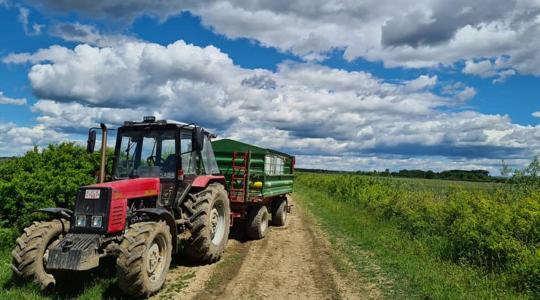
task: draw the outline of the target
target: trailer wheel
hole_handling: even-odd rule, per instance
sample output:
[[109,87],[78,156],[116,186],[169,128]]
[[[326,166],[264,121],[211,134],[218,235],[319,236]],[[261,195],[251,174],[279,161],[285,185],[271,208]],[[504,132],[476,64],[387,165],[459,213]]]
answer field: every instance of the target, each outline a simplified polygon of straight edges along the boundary
[[144,222],[132,224],[127,231],[120,246],[122,250],[117,259],[117,273],[119,286],[123,292],[129,295],[137,297],[146,297],[158,291],[163,285],[171,262],[172,244],[171,237],[168,225],[162,221],[157,222]]
[[279,227],[284,226],[286,222],[287,216],[287,199],[283,198],[278,200],[277,200],[273,203],[272,220],[272,224]]
[[20,283],[27,280],[32,280],[38,284],[43,290],[56,283],[55,277],[47,271],[46,266],[49,250],[59,243],[69,229],[69,224],[66,220],[55,219],[47,222],[35,222],[30,226],[24,229],[23,233],[16,241],[16,245],[12,253],[12,261],[11,268],[13,272],[13,279]]
[[254,206],[249,209],[246,220],[246,233],[249,239],[260,239],[264,238],[268,228],[269,216],[267,207],[263,205],[258,206]]
[[225,250],[228,238],[230,227],[230,209],[228,197],[224,187],[218,183],[212,183],[204,190],[194,195],[190,195],[184,204],[191,226],[191,236],[187,241],[185,247],[186,254],[191,261],[199,263],[211,263],[219,260]]

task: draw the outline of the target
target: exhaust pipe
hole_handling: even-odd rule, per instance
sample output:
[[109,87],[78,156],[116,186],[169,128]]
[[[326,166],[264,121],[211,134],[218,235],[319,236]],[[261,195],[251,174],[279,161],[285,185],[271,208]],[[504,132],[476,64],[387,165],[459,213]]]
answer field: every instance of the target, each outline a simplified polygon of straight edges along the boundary
[[101,154],[100,172],[99,175],[99,182],[102,183],[105,181],[105,173],[106,161],[107,141],[107,128],[105,124],[100,122],[100,126],[102,130]]

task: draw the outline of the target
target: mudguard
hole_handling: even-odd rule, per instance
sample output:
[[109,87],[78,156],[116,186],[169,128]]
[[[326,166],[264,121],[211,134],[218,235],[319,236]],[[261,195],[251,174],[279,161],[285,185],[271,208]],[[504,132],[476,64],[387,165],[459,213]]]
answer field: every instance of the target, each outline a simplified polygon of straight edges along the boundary
[[35,211],[36,212],[40,212],[48,214],[58,218],[65,219],[69,221],[73,215],[73,211],[70,210],[65,208],[43,208]]
[[169,227],[171,235],[173,248],[173,253],[176,253],[177,251],[178,236],[177,231],[176,222],[172,214],[167,210],[163,208],[142,208],[134,211],[134,215],[138,216],[142,215],[146,215],[153,219],[157,219],[165,221]]

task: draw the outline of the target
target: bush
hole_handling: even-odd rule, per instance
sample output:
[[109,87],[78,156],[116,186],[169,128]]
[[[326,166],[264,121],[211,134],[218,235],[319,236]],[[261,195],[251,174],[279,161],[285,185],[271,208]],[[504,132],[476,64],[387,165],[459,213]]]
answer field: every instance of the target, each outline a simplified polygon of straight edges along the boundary
[[477,183],[458,184],[438,181],[398,179],[352,175],[330,175],[298,174],[296,184],[328,193],[334,199],[362,208],[381,219],[389,220],[409,235],[427,237],[434,242],[430,247],[439,254],[441,258],[463,264],[478,266],[488,272],[496,272],[506,274],[510,285],[519,290],[531,290],[538,294],[540,289],[540,191],[530,186],[538,186],[536,181],[530,184],[531,178],[519,178],[519,184],[499,184]]
[[12,228],[0,228],[0,250],[5,249],[12,248],[14,244],[14,242],[18,235],[18,231],[16,229]]
[[27,152],[24,156],[6,161],[0,164],[0,227],[16,227],[21,228],[28,224],[34,217],[31,213],[37,209],[45,207],[58,207],[73,208],[77,191],[80,186],[95,183],[95,173],[99,166],[99,153],[87,154],[84,148],[73,143],[63,143],[58,145],[51,145],[39,153],[37,150]]

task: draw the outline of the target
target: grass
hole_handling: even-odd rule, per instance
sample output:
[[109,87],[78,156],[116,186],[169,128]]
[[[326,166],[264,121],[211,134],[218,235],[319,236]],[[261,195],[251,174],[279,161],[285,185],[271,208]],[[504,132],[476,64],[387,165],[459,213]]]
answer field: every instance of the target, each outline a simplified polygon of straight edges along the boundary
[[0,299],[74,299],[109,299],[111,298],[118,299],[122,298],[114,277],[114,269],[110,264],[106,264],[93,272],[78,274],[78,277],[68,284],[61,286],[53,291],[45,292],[41,292],[38,286],[32,283],[28,283],[20,286],[12,282],[10,266],[11,260],[10,251],[4,249],[0,254]]
[[355,268],[373,284],[377,285],[387,298],[396,299],[525,299],[530,297],[526,294],[521,294],[505,288],[504,280],[500,275],[488,274],[473,267],[463,266],[441,260],[430,250],[430,239],[413,238],[398,229],[397,224],[387,221],[382,221],[377,219],[363,210],[350,204],[335,201],[327,194],[300,186],[296,186],[295,199],[310,210],[320,221],[324,230],[328,232],[334,248],[343,253],[351,261]]
[[196,276],[194,272],[188,272],[184,274],[183,274],[178,278],[175,279],[174,282],[169,283],[164,286],[164,287],[160,292],[160,294],[159,298],[162,299],[176,299],[176,297],[175,293],[176,293],[182,290],[188,286],[188,284],[189,280]]

